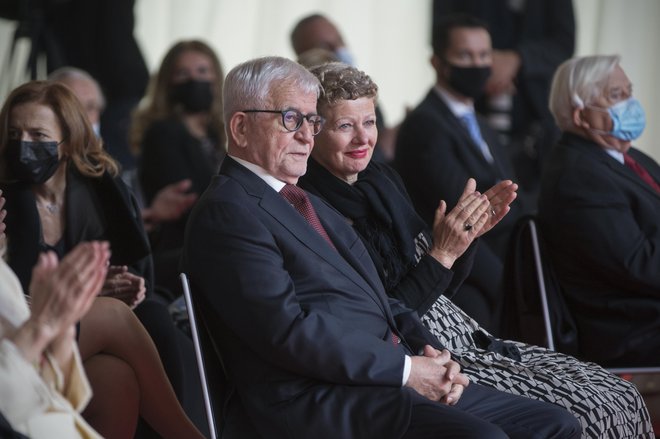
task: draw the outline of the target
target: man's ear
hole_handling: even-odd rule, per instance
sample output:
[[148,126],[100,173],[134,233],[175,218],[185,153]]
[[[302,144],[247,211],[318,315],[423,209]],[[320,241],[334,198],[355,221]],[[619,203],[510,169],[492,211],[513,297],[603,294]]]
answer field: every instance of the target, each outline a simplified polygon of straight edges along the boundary
[[229,122],[229,133],[233,143],[239,147],[243,148],[247,146],[247,120],[248,114],[241,112],[235,112],[232,116]]
[[584,108],[574,107],[572,118],[574,126],[587,129],[590,128],[590,125],[583,116],[583,114]]

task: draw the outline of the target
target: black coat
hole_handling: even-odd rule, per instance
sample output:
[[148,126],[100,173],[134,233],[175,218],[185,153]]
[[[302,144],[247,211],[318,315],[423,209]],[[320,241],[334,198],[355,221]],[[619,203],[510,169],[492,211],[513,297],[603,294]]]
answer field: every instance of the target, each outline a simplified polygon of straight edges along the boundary
[[[543,176],[539,210],[541,224],[557,273],[578,326],[579,345],[582,354],[589,359],[606,363],[627,358],[636,358],[641,353],[651,358],[650,364],[660,365],[660,195],[631,170],[610,156],[597,144],[573,134],[565,134],[551,153]],[[660,181],[660,166],[652,158],[631,147],[629,154],[647,169],[656,181]]]

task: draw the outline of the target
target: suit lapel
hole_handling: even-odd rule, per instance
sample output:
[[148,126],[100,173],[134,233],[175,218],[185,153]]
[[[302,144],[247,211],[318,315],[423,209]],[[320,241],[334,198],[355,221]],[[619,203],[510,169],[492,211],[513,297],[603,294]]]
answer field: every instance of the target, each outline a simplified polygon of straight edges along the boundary
[[[463,123],[456,117],[435,90],[436,89],[432,89],[429,94],[428,98],[430,103],[438,114],[440,118],[448,124],[450,131],[456,135],[461,146],[460,152],[466,159],[476,163],[470,166],[472,170],[474,165],[481,168],[488,173],[493,174],[494,166],[487,161],[478,145],[476,145]],[[499,176],[493,175],[493,180],[499,180]],[[482,129],[482,124],[478,119],[480,130]],[[488,143],[488,141],[482,131],[482,136]],[[496,158],[495,163],[498,163]]]
[[368,294],[371,299],[389,316],[389,309],[384,303],[378,288],[373,283],[379,281],[377,275],[375,280],[365,270],[363,266],[352,253],[350,245],[354,244],[346,234],[338,233],[337,230],[350,229],[348,224],[341,224],[336,221],[344,221],[339,215],[327,215],[327,207],[319,205],[322,201],[310,194],[310,198],[319,216],[321,221],[337,250],[333,249],[309,224],[299,212],[260,178],[256,175],[227,156],[223,163],[220,173],[236,179],[244,186],[249,194],[258,198],[258,206],[291,233],[292,237],[335,268]]
[[653,188],[647,183],[640,178],[634,171],[627,166],[621,164],[612,158],[605,163],[611,168],[613,172],[619,175],[643,190],[647,193],[657,198],[660,198],[660,194]]

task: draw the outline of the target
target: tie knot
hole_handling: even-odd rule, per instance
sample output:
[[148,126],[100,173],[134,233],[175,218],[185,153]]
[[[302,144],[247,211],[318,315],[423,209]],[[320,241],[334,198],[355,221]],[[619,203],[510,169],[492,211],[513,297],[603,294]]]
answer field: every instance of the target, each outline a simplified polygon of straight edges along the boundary
[[288,201],[295,206],[298,206],[307,201],[308,197],[304,190],[295,185],[291,184],[287,184],[281,189],[280,194]]

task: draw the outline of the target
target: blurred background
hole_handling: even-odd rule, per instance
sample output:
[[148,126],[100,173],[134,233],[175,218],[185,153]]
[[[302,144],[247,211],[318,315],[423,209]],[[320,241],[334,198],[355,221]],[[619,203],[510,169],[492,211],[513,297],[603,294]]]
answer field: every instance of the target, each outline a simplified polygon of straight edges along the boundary
[[[136,0],[134,33],[150,71],[154,72],[166,51],[175,41],[185,38],[201,38],[217,51],[226,72],[238,63],[257,56],[277,55],[295,58],[289,39],[290,30],[300,18],[316,11],[325,15],[335,22],[352,52],[357,65],[373,77],[380,87],[380,103],[388,124],[396,124],[403,118],[406,108],[416,106],[435,79],[429,62],[432,0],[274,0]],[[647,129],[636,145],[660,161],[660,126],[656,122],[660,113],[660,90],[656,78],[660,77],[660,59],[656,51],[660,41],[660,0],[574,0],[577,28],[576,55],[599,54],[621,54],[622,65],[634,84],[636,97],[641,101],[647,113]],[[8,65],[8,53],[17,21],[0,19],[0,60],[2,68],[0,79],[0,98],[4,100],[8,89],[21,81],[21,70]]]

